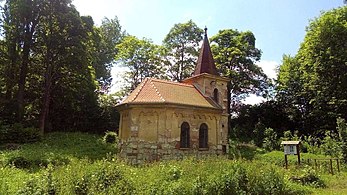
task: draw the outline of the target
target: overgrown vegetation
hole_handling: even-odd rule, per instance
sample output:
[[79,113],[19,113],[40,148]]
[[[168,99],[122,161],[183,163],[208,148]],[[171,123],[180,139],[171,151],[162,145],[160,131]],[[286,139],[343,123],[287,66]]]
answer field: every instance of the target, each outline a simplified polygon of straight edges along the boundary
[[236,154],[233,161],[225,156],[218,157],[214,156],[201,159],[197,159],[193,157],[188,157],[180,161],[165,161],[135,166],[128,165],[116,157],[117,148],[115,146],[115,133],[109,132],[104,137],[83,133],[56,133],[46,134],[41,141],[36,143],[18,145],[17,149],[2,149],[0,157],[0,194],[306,194],[323,192],[335,185],[339,185],[340,192],[344,190],[344,185],[337,180],[346,179],[345,168],[341,167],[342,172],[334,176],[329,175],[327,171],[322,169],[316,169],[304,159],[313,158],[324,158],[326,157],[307,153],[302,154],[303,161],[301,166],[296,165],[296,156],[289,156],[289,169],[285,170],[283,164],[283,152],[279,151],[268,152],[251,144],[244,144],[234,143]]

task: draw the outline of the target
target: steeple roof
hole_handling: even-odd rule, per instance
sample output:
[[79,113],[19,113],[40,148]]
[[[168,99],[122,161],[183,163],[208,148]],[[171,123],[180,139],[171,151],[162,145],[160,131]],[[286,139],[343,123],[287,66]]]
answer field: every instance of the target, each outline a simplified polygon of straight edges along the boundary
[[206,73],[214,75],[219,75],[216,68],[213,58],[209,42],[207,35],[207,29],[205,26],[205,32],[204,37],[203,44],[201,48],[200,53],[195,70],[193,74],[193,76],[200,75],[198,74]]

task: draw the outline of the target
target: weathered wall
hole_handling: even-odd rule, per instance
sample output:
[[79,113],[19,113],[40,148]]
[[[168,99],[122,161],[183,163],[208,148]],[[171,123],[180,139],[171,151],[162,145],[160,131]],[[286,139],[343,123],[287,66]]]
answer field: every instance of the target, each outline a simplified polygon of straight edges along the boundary
[[[223,145],[227,145],[227,116],[220,113],[220,111],[215,111],[207,109],[200,109],[192,107],[176,106],[163,106],[135,105],[121,112],[120,148],[121,148],[120,156],[124,158],[130,159],[132,163],[140,163],[146,161],[150,161],[164,159],[176,159],[188,154],[196,154],[200,155],[211,154],[223,154]],[[188,122],[190,126],[190,139],[191,147],[188,149],[180,149],[180,127],[183,122]],[[199,137],[199,128],[202,123],[206,123],[208,127],[208,149],[198,149]]]

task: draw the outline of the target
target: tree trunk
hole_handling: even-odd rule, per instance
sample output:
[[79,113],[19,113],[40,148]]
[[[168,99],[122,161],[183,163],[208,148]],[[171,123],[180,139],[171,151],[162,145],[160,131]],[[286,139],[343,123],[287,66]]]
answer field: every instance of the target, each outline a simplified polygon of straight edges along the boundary
[[231,76],[229,76],[230,81],[228,81],[227,86],[227,101],[228,107],[227,105],[228,120],[227,119],[228,125],[228,136],[229,138],[232,134],[231,133]]
[[31,29],[30,30],[29,24],[27,24],[25,30],[25,35],[23,48],[22,59],[22,63],[20,69],[20,73],[18,85],[18,91],[17,102],[18,106],[17,117],[18,122],[22,122],[24,113],[24,96],[26,79],[28,72],[29,58],[31,46],[32,38],[34,27],[33,25]]
[[47,118],[47,116],[49,112],[51,95],[52,76],[52,68],[53,68],[52,64],[48,64],[47,67],[45,75],[45,79],[44,92],[42,108],[40,116],[39,124],[40,124],[39,126],[41,134],[44,134],[45,130],[45,126]]
[[15,68],[13,67],[17,66],[17,61],[18,55],[16,55],[17,51],[16,46],[16,42],[17,41],[13,40],[14,42],[10,44],[9,49],[8,48],[9,52],[10,64],[6,66],[5,73],[6,77],[5,78],[5,82],[6,86],[5,91],[5,96],[6,100],[12,100],[13,96],[13,87],[15,83]]

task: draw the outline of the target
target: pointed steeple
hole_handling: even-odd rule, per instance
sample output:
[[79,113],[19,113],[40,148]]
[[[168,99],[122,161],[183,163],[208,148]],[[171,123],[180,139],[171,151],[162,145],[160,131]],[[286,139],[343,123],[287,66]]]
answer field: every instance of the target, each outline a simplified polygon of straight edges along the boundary
[[216,68],[213,58],[207,35],[207,29],[205,26],[205,30],[203,44],[201,48],[200,53],[195,70],[193,74],[193,76],[198,75],[204,73],[206,73],[214,75],[219,75]]

